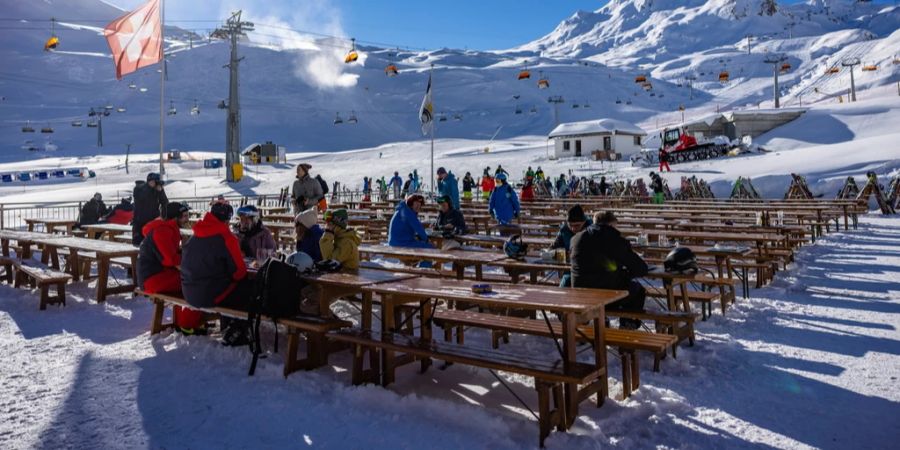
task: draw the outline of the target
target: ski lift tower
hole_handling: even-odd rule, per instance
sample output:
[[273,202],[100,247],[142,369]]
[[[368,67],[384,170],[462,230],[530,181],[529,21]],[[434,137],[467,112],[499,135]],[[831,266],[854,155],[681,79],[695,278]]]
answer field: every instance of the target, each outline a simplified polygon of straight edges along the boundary
[[231,182],[238,181],[240,174],[235,175],[235,166],[240,163],[240,110],[238,85],[239,75],[239,63],[242,58],[238,58],[238,38],[246,36],[246,32],[255,30],[252,22],[241,21],[242,11],[237,11],[229,18],[224,26],[216,30],[213,34],[229,36],[231,49],[229,65],[223,66],[230,69],[228,112],[226,124],[226,181]]
[[854,67],[860,64],[859,58],[850,58],[842,61],[842,66],[848,67],[850,68],[851,90],[851,101],[856,102],[855,82],[854,75]]
[[774,81],[773,93],[774,97],[774,108],[780,108],[780,95],[778,79],[781,64],[788,59],[783,55],[769,55],[765,58],[764,62],[768,64],[773,64],[774,69],[773,73]]

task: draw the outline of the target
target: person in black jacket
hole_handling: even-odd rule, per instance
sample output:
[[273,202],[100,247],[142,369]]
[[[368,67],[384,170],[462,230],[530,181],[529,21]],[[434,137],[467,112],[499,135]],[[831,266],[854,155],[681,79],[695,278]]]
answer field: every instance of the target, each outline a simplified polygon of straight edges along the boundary
[[143,239],[143,227],[152,220],[160,216],[161,211],[168,203],[168,199],[163,188],[163,182],[159,174],[151,172],[147,176],[146,183],[136,183],[133,193],[134,207],[134,215],[132,220],[133,240],[133,245],[139,246]]
[[99,192],[94,194],[91,200],[90,200],[83,205],[80,213],[79,226],[84,225],[91,225],[96,224],[109,212],[105,204],[102,200],[102,196]]
[[467,228],[463,214],[458,210],[453,208],[452,203],[448,196],[441,196],[436,199],[440,209],[438,217],[436,221],[433,225],[433,229],[446,234],[461,235],[467,233]]
[[[632,250],[630,244],[615,227],[617,222],[612,212],[598,212],[594,217],[594,224],[574,236],[571,243],[571,264],[572,286],[578,288],[588,288],[628,290],[630,295],[624,299],[608,305],[606,309],[639,312],[643,311],[646,293],[643,287],[633,279],[647,275],[649,269],[643,259]],[[620,322],[620,329],[638,329],[642,321],[622,318]]]

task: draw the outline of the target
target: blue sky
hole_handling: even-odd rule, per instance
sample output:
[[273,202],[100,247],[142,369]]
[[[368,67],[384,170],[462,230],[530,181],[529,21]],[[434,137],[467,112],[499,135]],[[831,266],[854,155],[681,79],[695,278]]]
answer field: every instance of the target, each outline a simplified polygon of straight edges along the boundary
[[[214,23],[174,22],[179,20],[220,19],[227,17],[229,11],[243,9],[258,23],[275,23],[305,30],[330,34],[342,34],[364,41],[409,47],[431,49],[443,47],[481,49],[503,49],[526,43],[550,32],[563,20],[578,10],[595,10],[605,4],[606,0],[381,0],[166,0],[167,22],[186,28],[202,28],[213,27]],[[129,9],[147,0],[107,0],[124,8]],[[794,3],[801,0],[779,0],[783,2]],[[876,3],[889,3],[894,0],[880,0]]]

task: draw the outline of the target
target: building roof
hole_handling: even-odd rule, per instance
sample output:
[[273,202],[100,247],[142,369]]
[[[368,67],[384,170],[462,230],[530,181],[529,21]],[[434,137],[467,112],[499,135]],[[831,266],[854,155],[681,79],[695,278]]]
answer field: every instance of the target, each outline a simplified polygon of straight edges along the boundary
[[646,136],[647,134],[643,129],[633,124],[620,120],[604,118],[605,119],[578,122],[564,123],[560,124],[549,134],[549,138],[568,136],[578,136],[598,134],[616,134]]

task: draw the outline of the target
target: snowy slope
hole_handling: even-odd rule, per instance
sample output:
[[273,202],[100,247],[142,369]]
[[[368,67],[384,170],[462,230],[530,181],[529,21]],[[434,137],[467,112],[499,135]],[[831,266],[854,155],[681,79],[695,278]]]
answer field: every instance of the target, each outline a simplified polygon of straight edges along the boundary
[[[811,13],[812,19],[794,27],[793,40],[773,35],[786,20],[782,11],[772,17],[749,14],[736,19],[725,0],[709,2],[614,1],[596,13],[578,13],[549,36],[514,51],[485,52],[444,49],[426,52],[362,47],[361,63],[345,66],[338,61],[349,48],[348,41],[297,36],[278,40],[262,20],[240,51],[244,59],[241,76],[244,144],[272,139],[294,151],[334,151],[421,139],[417,113],[431,64],[435,64],[434,87],[437,116],[448,119],[438,123],[438,138],[488,139],[499,129],[498,139],[529,135],[544,135],[556,125],[556,114],[547,97],[562,96],[557,118],[563,122],[608,117],[631,122],[672,123],[681,104],[690,119],[717,110],[762,103],[771,97],[771,67],[760,63],[763,48],[787,53],[795,68],[781,79],[789,103],[830,100],[847,85],[846,73],[820,80],[824,67],[841,56],[863,55],[881,69],[857,77],[863,89],[897,81],[900,67],[892,63],[896,50],[898,21],[896,8],[861,5],[857,15],[832,5],[831,14]],[[120,154],[128,143],[134,151],[148,153],[158,148],[159,75],[150,68],[115,82],[108,50],[98,28],[121,12],[98,0],[11,2],[3,16],[31,19],[0,30],[0,58],[8,62],[0,71],[0,160],[13,161],[34,157],[20,148],[28,140],[40,148],[50,139],[64,156]],[[227,44],[217,41],[188,43],[185,31],[169,28],[169,76],[165,107],[174,106],[179,114],[166,117],[166,148],[221,151],[224,140],[224,113],[215,106],[227,96]],[[76,120],[86,121],[88,109],[107,105],[126,108],[125,113],[115,113],[103,121],[104,148],[96,148],[97,130],[69,125]],[[74,18],[57,26],[62,43],[55,54],[41,51],[50,16]],[[755,52],[747,56],[742,45],[743,30],[762,26],[771,36],[754,44]],[[654,91],[646,92],[633,82],[636,73],[650,73]],[[53,126],[52,136],[19,132],[27,120],[36,128]],[[332,125],[336,116],[357,116],[359,124]],[[402,74],[388,79],[382,69],[396,61]],[[516,74],[527,64],[533,74],[530,80],[516,81]],[[733,82],[718,84],[718,71],[729,68]],[[541,73],[550,80],[550,89],[541,90],[535,85]],[[692,96],[683,78],[692,73],[697,76]],[[716,33],[689,36],[696,29],[717,29]],[[187,113],[195,104],[201,108],[198,117]],[[591,50],[567,51],[584,43]],[[753,9],[752,2],[741,1],[743,7]]]

